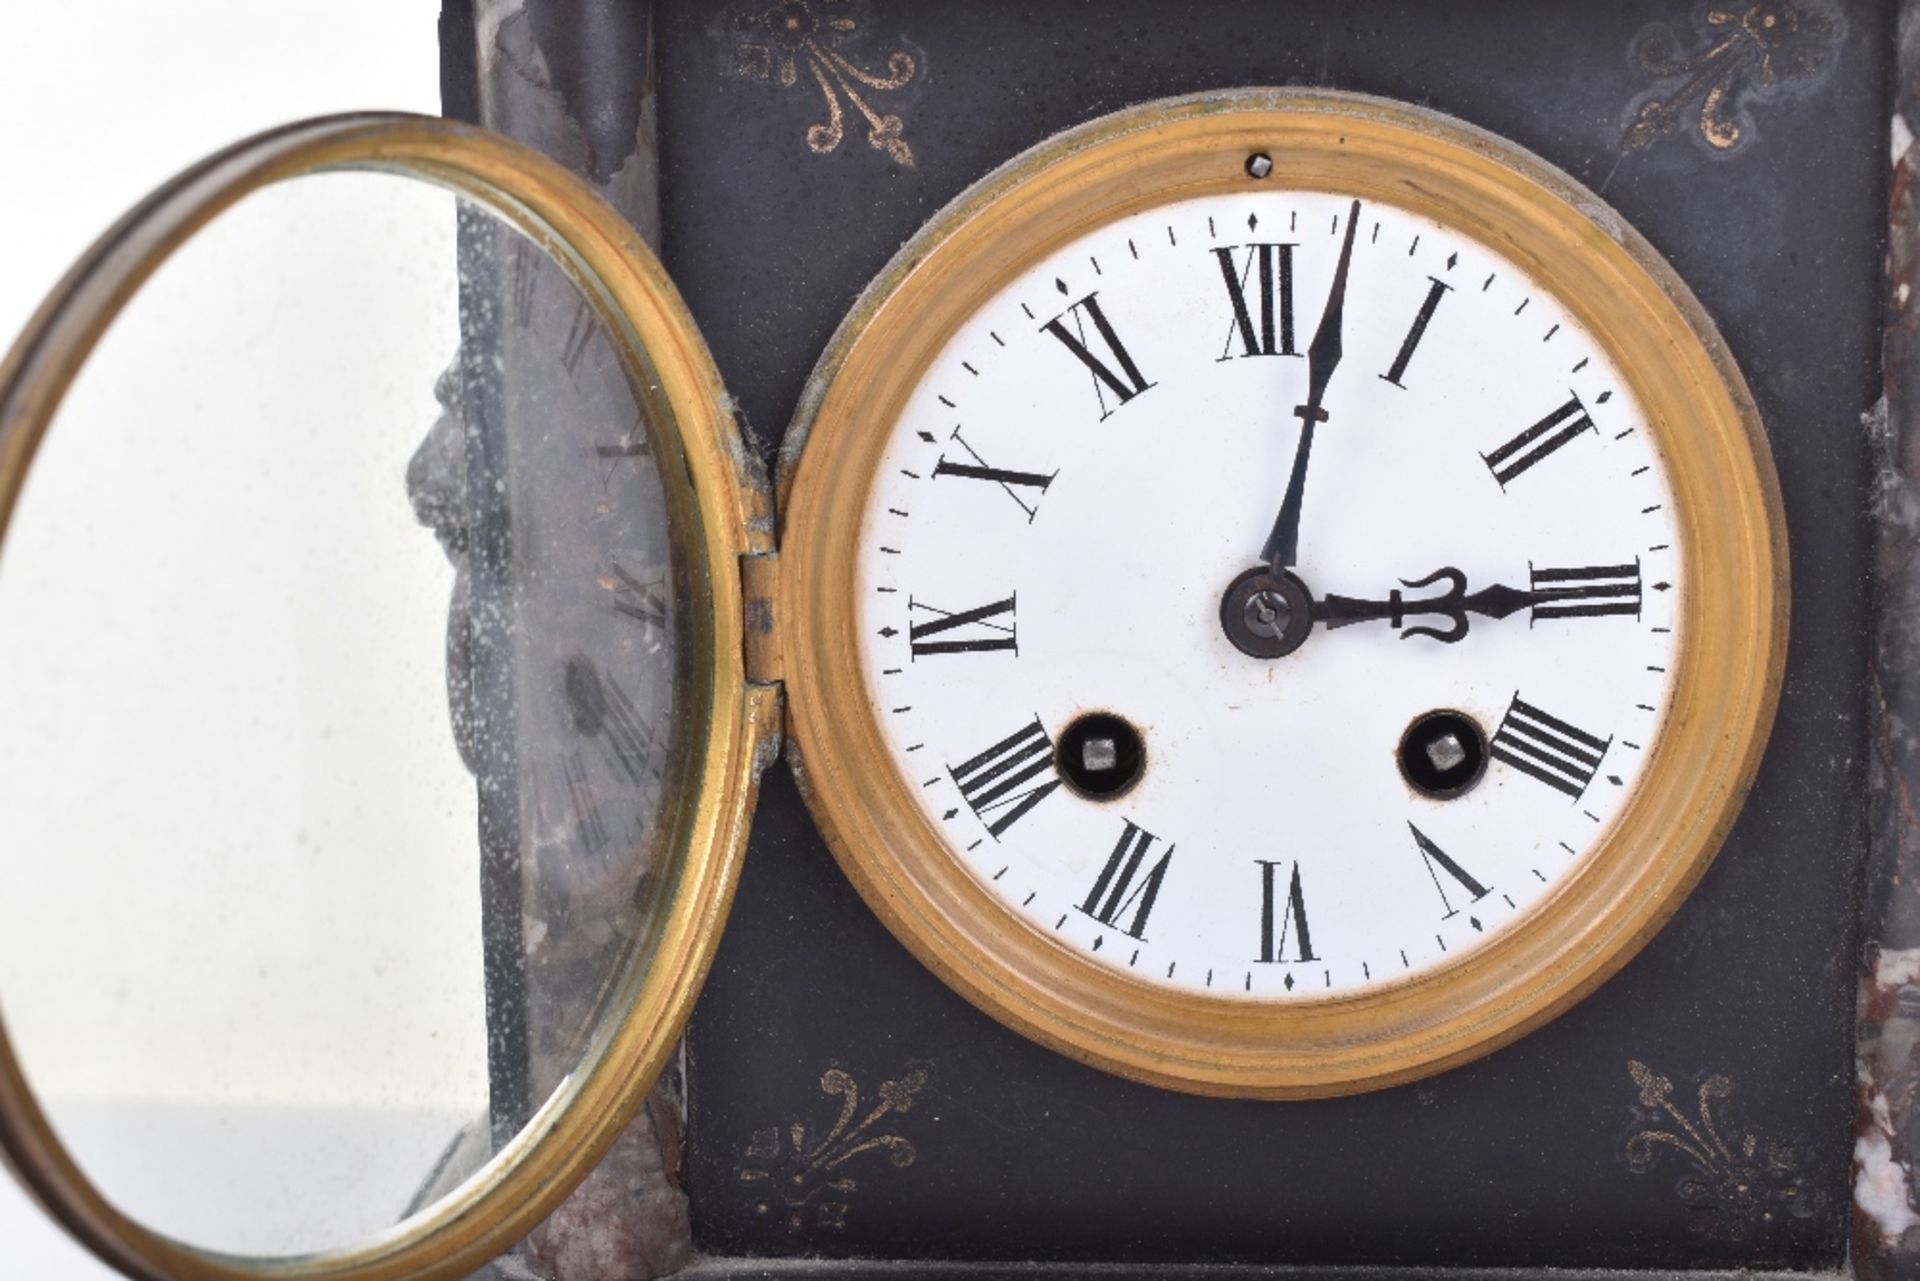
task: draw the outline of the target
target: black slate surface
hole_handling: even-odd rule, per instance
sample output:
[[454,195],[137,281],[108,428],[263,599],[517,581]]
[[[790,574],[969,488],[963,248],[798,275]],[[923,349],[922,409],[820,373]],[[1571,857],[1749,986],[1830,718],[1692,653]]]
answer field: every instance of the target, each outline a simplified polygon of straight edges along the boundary
[[[751,425],[770,454],[813,362],[855,294],[920,222],[977,176],[1060,128],[1151,97],[1241,84],[1314,83],[1414,100],[1518,140],[1596,189],[1667,255],[1717,319],[1757,395],[1781,472],[1793,550],[1793,644],[1779,721],[1754,793],[1721,857],[1669,927],[1610,984],[1553,1024],[1492,1057],[1417,1085],[1347,1100],[1267,1105],[1184,1097],[1107,1077],[1026,1042],[954,996],[893,941],[841,877],[782,766],[769,773],[737,906],[690,1032],[691,1121],[687,1171],[701,1248],[719,1254],[1561,1267],[1823,1267],[1841,1262],[1847,1199],[1867,604],[1867,448],[1857,416],[1877,398],[1891,19],[1881,4],[1832,6],[1832,64],[1751,108],[1748,144],[1720,155],[1687,129],[1635,152],[1622,149],[1630,106],[1657,81],[1631,53],[1649,22],[1667,22],[1685,49],[1710,38],[1685,4],[1061,3],[873,1],[829,6],[860,24],[841,48],[872,66],[902,48],[920,60],[914,82],[870,101],[902,116],[911,168],[868,146],[857,114],[837,151],[814,155],[804,133],[827,114],[803,62],[794,87],[735,75],[748,5],[665,3],[658,6],[664,253]],[[817,1139],[840,1111],[820,1083],[830,1066],[860,1084],[863,1117],[883,1082],[928,1073],[910,1108],[874,1125],[913,1143],[911,1165],[871,1150],[831,1172],[856,1186],[830,1191],[805,1183],[797,1229],[782,1198],[741,1172],[777,1164],[800,1120]],[[1699,1082],[1724,1075],[1731,1092],[1708,1102],[1730,1157],[1701,1165],[1667,1149],[1641,1174],[1625,1150],[1635,1132],[1678,1124],[1642,1100],[1629,1060],[1672,1078],[1676,1108],[1697,1126]]]

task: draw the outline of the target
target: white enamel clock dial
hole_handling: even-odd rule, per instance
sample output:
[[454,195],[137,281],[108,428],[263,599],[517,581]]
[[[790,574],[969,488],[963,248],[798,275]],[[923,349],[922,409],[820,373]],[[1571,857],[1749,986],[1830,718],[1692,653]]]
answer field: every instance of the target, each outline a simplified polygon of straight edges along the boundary
[[[1632,796],[1664,723],[1685,581],[1667,468],[1627,380],[1564,302],[1487,244],[1391,204],[1281,186],[1168,203],[1099,227],[1021,273],[953,332],[894,422],[859,536],[859,662],[887,747],[954,860],[1025,924],[1097,963],[1167,989],[1266,1002],[1296,1001],[1392,984],[1484,947],[1578,869]],[[1236,577],[1279,567],[1298,594],[1226,602]],[[1296,543],[1274,545],[1308,420],[1315,434],[1302,466]],[[1228,631],[1267,637],[1315,619],[1292,651],[1272,658],[1244,652]]]

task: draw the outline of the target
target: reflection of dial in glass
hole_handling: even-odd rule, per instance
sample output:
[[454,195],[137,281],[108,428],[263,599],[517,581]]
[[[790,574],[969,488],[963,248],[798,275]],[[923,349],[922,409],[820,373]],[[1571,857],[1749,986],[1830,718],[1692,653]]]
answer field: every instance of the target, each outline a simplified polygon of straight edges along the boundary
[[[1680,561],[1664,466],[1621,373],[1566,306],[1514,264],[1466,234],[1379,202],[1268,187],[1158,207],[1069,243],[1013,281],[953,333],[895,426],[866,508],[864,669],[894,757],[961,862],[1021,919],[1104,964],[1156,985],[1281,1001],[1394,981],[1481,946],[1575,869],[1631,794],[1662,725],[1673,653]],[[1090,733],[1081,721],[1095,711],[1114,723]]]
[[1587,213],[1597,202],[1527,155],[1431,115],[1338,96],[1248,94],[1161,104],[1088,126],[1012,163],[938,218],[875,285],[821,368],[784,522],[784,657],[793,733],[835,854],[892,929],[966,994],[1012,1025],[1115,1071],[1202,1091],[1287,1095],[1343,1092],[1409,1078],[1489,1050],[1562,1009],[1626,960],[1699,876],[1762,744],[1779,674],[1778,508],[1752,407],[1710,329],[1651,251]]
[[[647,425],[598,317],[562,271],[513,232],[490,227],[469,236],[468,245],[504,245],[496,275],[506,301],[491,332],[469,337],[469,347],[491,344],[498,352],[497,377],[451,369],[438,390],[446,412],[417,453],[409,479],[417,509],[461,569],[448,639],[455,708],[472,708],[476,639],[498,626],[512,693],[509,709],[455,715],[464,755],[477,770],[485,766],[481,722],[510,715],[521,829],[534,895],[561,903],[610,894],[616,911],[645,869],[639,861],[658,811],[674,691],[673,598],[666,515]],[[492,521],[510,566],[483,601],[474,598],[475,529]],[[474,395],[488,402],[487,412],[470,413],[465,401]],[[476,469],[491,479],[470,488]]]

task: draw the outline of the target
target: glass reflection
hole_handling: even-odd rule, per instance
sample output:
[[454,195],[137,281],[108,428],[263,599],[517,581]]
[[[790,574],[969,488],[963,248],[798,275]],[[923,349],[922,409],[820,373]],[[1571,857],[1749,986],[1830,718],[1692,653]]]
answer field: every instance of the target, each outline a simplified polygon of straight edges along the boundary
[[255,192],[188,242],[137,296],[88,361],[43,444],[0,554],[0,1013],[31,1084],[78,1163],[114,1205],[163,1234],[221,1253],[277,1257],[354,1246],[433,1204],[475,1173],[568,1080],[651,927],[664,803],[677,786],[674,686],[684,620],[649,421],[600,319],[565,272],[516,231],[436,188],[391,174],[326,173]]

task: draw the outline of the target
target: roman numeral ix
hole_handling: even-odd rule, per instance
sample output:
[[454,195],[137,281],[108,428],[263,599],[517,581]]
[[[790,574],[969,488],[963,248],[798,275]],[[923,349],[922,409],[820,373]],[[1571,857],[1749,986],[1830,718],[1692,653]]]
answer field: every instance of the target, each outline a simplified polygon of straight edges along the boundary
[[[1313,951],[1299,865],[1293,862],[1284,902],[1278,901],[1276,870],[1283,863],[1256,859],[1261,873],[1260,963],[1306,962],[1319,959]],[[1295,953],[1291,958],[1286,954],[1291,943]]]
[[[1234,320],[1219,360],[1234,359],[1234,343],[1237,335],[1243,357],[1301,354],[1295,348],[1293,294],[1293,243],[1260,243],[1213,249],[1230,299]],[[1256,285],[1255,297],[1250,305],[1247,288],[1250,278]],[[1235,262],[1236,252],[1245,248],[1245,266]]]
[[1483,460],[1503,490],[1516,478],[1559,450],[1583,433],[1594,429],[1594,424],[1576,393],[1563,404],[1491,453],[1482,454]]
[[960,765],[949,766],[949,773],[966,802],[996,840],[1058,787],[1053,743],[1037,716],[1033,721]]
[[1577,801],[1593,778],[1612,739],[1601,739],[1522,700],[1516,693],[1490,745],[1491,756]]
[[[1079,910],[1106,926],[1119,928],[1135,939],[1145,941],[1145,929],[1168,869],[1174,849],[1170,844],[1143,877],[1138,874],[1156,838],[1129,820],[1123,820],[1125,824],[1122,834]],[[1121,926],[1118,919],[1131,909],[1131,922]]]
[[[1087,296],[1041,327],[1055,338],[1082,363],[1092,376],[1103,420],[1110,416],[1115,410],[1155,384],[1148,382],[1123,344],[1101,306],[1096,293]],[[1094,346],[1102,348],[1108,356],[1096,355]],[[1109,358],[1119,366],[1118,372],[1107,363]],[[1089,321],[1096,337],[1090,338],[1088,332]],[[1115,398],[1110,405],[1109,394]]]
[[1638,558],[1631,564],[1560,568],[1530,568],[1530,584],[1533,596],[1530,621],[1615,615],[1639,617],[1642,604],[1642,582]]
[[1015,616],[1016,598],[1010,595],[1007,599],[961,611],[947,611],[909,597],[909,613],[920,612],[933,617],[910,623],[909,636],[912,658],[917,659],[934,655],[999,651],[1017,652]]

